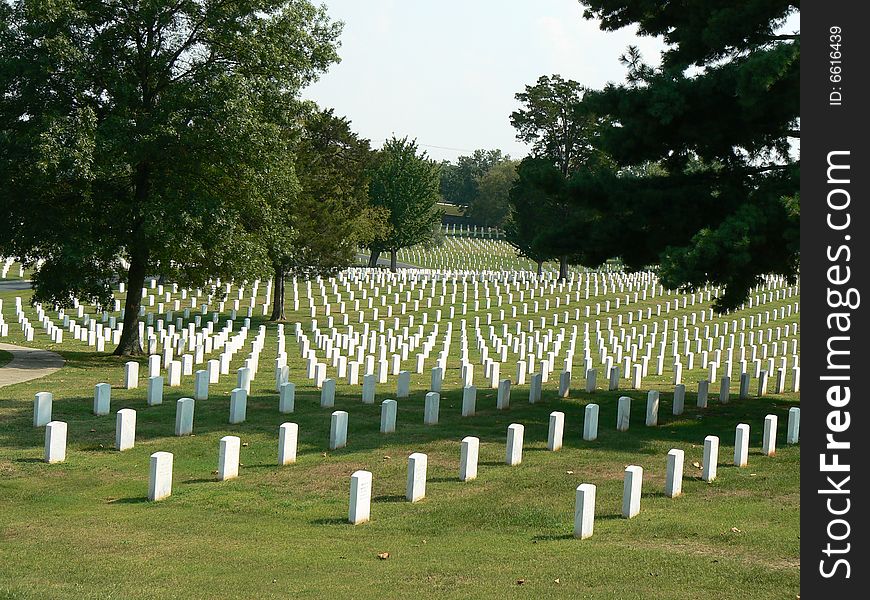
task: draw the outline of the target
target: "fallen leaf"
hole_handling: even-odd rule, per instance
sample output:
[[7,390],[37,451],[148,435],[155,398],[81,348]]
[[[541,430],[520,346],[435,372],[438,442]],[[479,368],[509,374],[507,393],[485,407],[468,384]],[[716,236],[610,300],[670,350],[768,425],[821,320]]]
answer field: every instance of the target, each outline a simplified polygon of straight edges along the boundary
[[96,429],[90,429],[90,432],[96,432]]
[[739,533],[742,531],[736,527],[732,527],[731,530],[731,532],[735,533]]
[[573,473],[574,475],[574,471],[572,470],[568,470],[567,472],[566,470],[566,474],[572,475]]
[[527,581],[524,579],[518,579],[516,582],[517,585],[522,585]]
[[390,558],[390,553],[388,552],[377,553],[377,557],[382,560],[386,560],[386,559]]
[[554,581],[554,583],[559,584],[560,584],[560,579],[558,578],[557,577]]
[[699,462],[695,461],[691,464],[696,468],[701,469],[701,465]]
[[249,445],[249,443],[245,442],[246,443],[242,443],[242,447],[248,447]]
[[387,460],[391,459],[391,456],[385,456],[387,455],[383,456],[384,461],[385,460]]

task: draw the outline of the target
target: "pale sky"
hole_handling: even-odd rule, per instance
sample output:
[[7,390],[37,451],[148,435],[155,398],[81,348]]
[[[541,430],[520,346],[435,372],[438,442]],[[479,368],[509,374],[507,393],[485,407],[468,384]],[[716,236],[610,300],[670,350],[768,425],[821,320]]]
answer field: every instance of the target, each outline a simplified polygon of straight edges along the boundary
[[617,60],[629,44],[638,45],[646,61],[657,66],[662,43],[659,39],[636,37],[634,28],[607,33],[599,30],[597,22],[582,19],[582,6],[575,0],[324,0],[331,17],[345,22],[339,53],[341,60],[302,94],[352,121],[352,128],[378,148],[390,135],[414,137],[431,158],[453,160],[474,150],[498,148],[518,159],[528,154],[528,147],[517,141],[508,115],[519,106],[513,96],[542,75],[557,74],[596,89],[611,81],[624,82],[625,69]]

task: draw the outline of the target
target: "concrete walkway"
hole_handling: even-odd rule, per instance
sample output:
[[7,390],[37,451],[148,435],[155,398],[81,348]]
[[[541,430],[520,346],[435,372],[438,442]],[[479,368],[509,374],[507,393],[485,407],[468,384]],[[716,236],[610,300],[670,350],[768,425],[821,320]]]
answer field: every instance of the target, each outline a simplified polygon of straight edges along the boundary
[[64,363],[63,358],[55,352],[39,349],[22,347],[4,343],[0,343],[0,350],[8,351],[13,355],[13,359],[0,369],[0,387],[11,385],[36,379],[53,373],[61,368]]

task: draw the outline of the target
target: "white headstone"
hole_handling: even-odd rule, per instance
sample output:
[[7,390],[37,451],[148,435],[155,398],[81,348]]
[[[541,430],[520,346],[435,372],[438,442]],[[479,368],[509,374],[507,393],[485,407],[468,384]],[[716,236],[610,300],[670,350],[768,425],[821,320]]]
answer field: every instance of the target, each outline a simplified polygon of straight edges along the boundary
[[94,414],[99,416],[108,415],[110,411],[111,386],[107,383],[100,383],[95,386],[94,396],[93,411]]
[[767,456],[774,456],[776,451],[776,434],[778,417],[775,415],[766,415],[764,423],[764,427],[762,449],[763,454]]
[[172,483],[173,459],[173,454],[168,452],[156,452],[150,455],[150,472],[148,497],[149,501],[159,501],[171,495]]
[[175,436],[186,436],[192,433],[194,413],[194,402],[193,398],[180,398],[176,404]]
[[668,453],[667,458],[665,492],[666,496],[672,498],[679,496],[682,492],[682,485],[684,466],[684,451],[679,449],[671,449]]
[[477,391],[474,385],[463,387],[462,406],[461,414],[463,417],[474,416],[476,409],[476,401]]
[[510,425],[507,432],[506,455],[506,464],[513,466],[520,464],[522,460],[523,445],[524,425],[515,423]]
[[149,406],[153,406],[162,404],[163,396],[163,385],[164,381],[162,376],[150,376],[148,380],[147,397],[147,403]]
[[349,512],[348,521],[355,525],[370,521],[370,511],[372,488],[372,476],[371,472],[363,470],[358,470],[353,473],[351,477],[350,491]]
[[549,416],[548,442],[547,445],[548,450],[553,451],[557,451],[561,449],[563,444],[563,438],[565,414],[559,411],[552,411]]
[[595,509],[596,487],[594,484],[580,484],[576,489],[575,511],[574,522],[574,537],[578,539],[586,539],[592,536],[593,532]]
[[123,451],[134,447],[135,440],[136,420],[136,411],[132,409],[122,409],[117,412],[116,419],[116,429],[115,446],[118,451]]
[[497,410],[504,410],[510,407],[510,393],[511,383],[510,379],[502,379],[499,383],[497,394]]
[[617,430],[625,432],[629,429],[630,422],[631,398],[627,396],[623,396],[618,399],[617,422]]
[[396,400],[390,399],[382,401],[381,408],[381,412],[380,433],[390,433],[395,432],[397,412],[397,404]]
[[594,403],[586,405],[584,412],[583,437],[584,441],[595,441],[597,438],[599,410],[599,405]]
[[646,426],[657,426],[658,422],[659,396],[659,392],[656,390],[649,390],[648,395],[646,409]]
[[397,398],[400,399],[409,397],[410,391],[410,372],[404,370],[399,372],[397,382]]
[[702,479],[709,483],[716,479],[717,471],[719,443],[718,436],[709,435],[705,437],[704,444],[702,470]]
[[49,392],[39,392],[35,394],[33,406],[33,423],[34,427],[41,427],[47,425],[51,420],[52,414],[53,394]]
[[677,384],[674,389],[672,408],[672,415],[680,415],[684,413],[685,395],[685,384]]
[[362,401],[366,404],[373,404],[375,400],[375,390],[377,378],[374,374],[368,374],[363,377]]
[[738,467],[745,467],[748,463],[749,438],[750,430],[750,426],[747,424],[739,424],[736,428],[735,438],[734,459],[734,465]]
[[479,445],[479,438],[468,436],[461,440],[459,481],[468,481],[476,479],[478,467]]
[[409,457],[406,490],[406,499],[411,502],[417,502],[425,497],[427,464],[428,458],[426,454],[420,453],[412,453]]
[[331,416],[329,447],[330,450],[333,450],[345,447],[347,442],[348,414],[346,411],[334,411]]
[[788,414],[787,433],[787,437],[786,444],[797,444],[799,440],[800,422],[800,407],[791,407]]
[[66,454],[67,430],[67,423],[59,421],[51,421],[45,425],[44,461],[48,463],[64,462]]
[[138,379],[139,363],[135,361],[130,361],[125,364],[125,376],[124,380],[126,389],[133,389],[138,387]]
[[286,422],[280,425],[279,430],[279,458],[278,456],[279,465],[288,465],[296,462],[298,434],[298,424]]
[[248,394],[244,388],[239,387],[232,389],[230,399],[230,409],[229,424],[236,424],[243,423],[246,419],[247,398]]
[[333,407],[335,398],[336,380],[332,378],[324,379],[321,391],[320,406],[326,408]]
[[706,380],[701,380],[698,384],[697,407],[702,408],[706,408],[707,406],[709,391],[709,382]]
[[594,369],[586,369],[586,385],[585,390],[587,393],[591,393],[595,391],[597,382],[597,371]]
[[434,425],[438,423],[439,417],[440,394],[436,392],[430,392],[426,394],[424,404],[424,424],[429,425]]
[[279,392],[279,413],[293,413],[295,410],[295,384],[291,382],[286,382],[281,385]]
[[629,519],[635,517],[640,511],[640,504],[643,473],[643,469],[641,466],[631,465],[625,468],[623,492],[622,516]]
[[240,438],[236,436],[225,436],[220,439],[219,448],[218,475],[218,479],[222,481],[238,477],[240,446]]

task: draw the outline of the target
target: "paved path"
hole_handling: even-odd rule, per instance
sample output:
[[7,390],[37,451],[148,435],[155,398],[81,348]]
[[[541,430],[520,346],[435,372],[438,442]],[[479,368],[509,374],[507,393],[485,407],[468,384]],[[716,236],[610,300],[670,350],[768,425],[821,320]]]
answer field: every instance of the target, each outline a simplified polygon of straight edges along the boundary
[[13,359],[0,369],[0,387],[11,385],[46,376],[60,369],[64,363],[63,358],[55,352],[39,349],[22,347],[4,343],[0,343],[0,350],[8,351],[13,355]]
[[0,280],[0,291],[16,291],[27,290],[31,288],[31,280],[20,280]]

